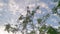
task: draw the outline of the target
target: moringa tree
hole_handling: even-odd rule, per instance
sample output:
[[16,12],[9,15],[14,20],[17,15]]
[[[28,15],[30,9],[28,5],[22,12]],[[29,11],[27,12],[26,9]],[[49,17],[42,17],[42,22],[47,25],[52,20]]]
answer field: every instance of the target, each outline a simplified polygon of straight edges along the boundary
[[[48,13],[41,18],[38,18],[36,19],[37,23],[38,24],[34,24],[34,20],[36,12],[36,11],[40,9],[40,6],[37,6],[34,10],[30,11],[32,10],[29,10],[29,6],[27,6],[27,9],[25,17],[24,15],[20,15],[20,16],[17,21],[19,21],[17,23],[19,24],[15,24],[13,28],[11,25],[12,24],[6,24],[6,26],[5,30],[9,32],[11,31],[12,32],[15,34],[17,34],[15,33],[19,31],[23,34],[37,34],[37,31],[40,32],[38,34],[47,34],[45,33],[50,34],[58,34],[58,30],[52,27],[53,26],[48,26],[46,25],[46,21],[50,16],[52,14],[57,14],[60,18],[60,12],[59,14],[58,9],[60,9],[60,1],[57,1],[58,3],[59,4],[52,9],[52,13]],[[60,23],[60,22],[59,21],[59,23]],[[37,25],[39,26],[36,26]],[[29,33],[29,31],[30,31],[30,32]]]

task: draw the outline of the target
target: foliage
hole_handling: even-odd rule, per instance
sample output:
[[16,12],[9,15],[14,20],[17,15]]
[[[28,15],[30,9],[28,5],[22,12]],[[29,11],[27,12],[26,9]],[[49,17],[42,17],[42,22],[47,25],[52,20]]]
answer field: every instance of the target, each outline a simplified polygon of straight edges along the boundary
[[11,25],[9,24],[7,24],[5,29],[6,31],[7,29],[8,33],[11,27]]
[[50,26],[48,29],[47,33],[50,34],[58,34],[57,30],[53,28]]
[[30,31],[32,32],[28,34],[35,34],[35,31]]
[[38,23],[41,23],[42,19],[37,19]]
[[[35,10],[30,11],[29,8],[29,6],[27,6],[27,13],[25,18],[22,14],[18,19],[19,20],[18,26],[17,24],[15,29],[15,27],[11,27],[11,25],[9,24],[6,25],[5,30],[9,32],[10,31],[14,33],[20,31],[19,27],[20,28],[22,29],[21,32],[24,33],[23,31],[26,30],[26,34],[27,34],[28,29],[27,26],[32,25],[30,27],[34,30],[29,33],[31,34],[35,34],[36,33],[35,30],[36,28],[39,32],[39,34],[46,34],[44,33],[51,34],[56,34],[60,33],[60,32],[57,31],[59,30],[57,30],[51,26],[49,26],[45,25],[45,21],[50,17],[50,14],[49,13],[44,16],[41,18],[37,18],[37,22],[39,26],[37,28],[36,25],[35,26],[33,22],[34,16],[37,10],[39,10],[40,6],[37,6],[35,9]],[[58,11],[56,10],[60,9],[59,6],[60,8],[60,1],[58,1],[58,5],[53,8],[52,10],[52,14],[58,14],[59,15]],[[23,20],[22,22],[19,21]],[[55,1],[56,3],[56,0]],[[60,22],[59,21],[59,23],[60,23]],[[40,25],[41,25],[41,26],[40,27]],[[24,28],[21,28],[22,27]]]

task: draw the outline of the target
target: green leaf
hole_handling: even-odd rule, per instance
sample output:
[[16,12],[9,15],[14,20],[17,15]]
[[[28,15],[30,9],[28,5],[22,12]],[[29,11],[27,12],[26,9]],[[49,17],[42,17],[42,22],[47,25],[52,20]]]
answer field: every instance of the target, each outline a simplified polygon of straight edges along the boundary
[[17,28],[13,28],[13,26],[11,32],[15,33],[13,32],[18,31],[18,29]]
[[57,2],[58,2],[58,0],[52,0],[50,1]]
[[54,13],[52,14],[57,13],[57,7],[54,7],[52,10],[53,12]]
[[19,18],[19,20],[22,20],[23,19],[23,15],[22,14]]
[[37,19],[38,23],[41,23],[42,19],[38,18],[40,19]]
[[32,22],[31,18],[30,20],[29,18],[29,22]]
[[39,9],[40,6],[37,6],[36,9]]
[[60,22],[59,23],[60,25]]
[[9,25],[8,23],[5,28],[5,30],[9,32],[9,30],[11,27],[10,23]]
[[47,29],[46,26],[47,25],[43,25],[39,30],[41,32],[45,31]]
[[23,29],[25,29],[27,24],[29,23],[27,22],[29,21],[25,20],[23,22]]
[[57,7],[60,7],[60,1],[58,1],[58,3]]
[[31,31],[31,33],[29,34],[35,34],[35,31]]
[[28,16],[27,15],[26,20],[29,20],[31,18]]
[[47,33],[50,34],[58,34],[57,30],[51,27],[48,27],[48,29]]
[[33,16],[35,12],[36,11],[32,11],[31,15]]
[[51,14],[47,14],[46,17],[49,17],[50,15]]

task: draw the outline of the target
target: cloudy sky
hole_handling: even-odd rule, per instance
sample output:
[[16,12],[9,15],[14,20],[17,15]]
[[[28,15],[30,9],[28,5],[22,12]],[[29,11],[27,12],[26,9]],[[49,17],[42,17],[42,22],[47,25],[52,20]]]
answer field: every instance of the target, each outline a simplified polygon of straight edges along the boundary
[[[16,24],[16,22],[20,14],[25,15],[26,14],[26,8],[28,6],[30,7],[30,10],[34,9],[36,6],[38,6],[38,5],[40,6],[40,9],[37,12],[35,17],[42,17],[44,15],[48,13],[51,13],[52,10],[50,9],[57,5],[57,3],[52,2],[52,0],[0,0],[0,26],[1,28],[4,28],[3,25],[8,23],[10,23],[10,24]],[[52,13],[48,20],[48,18],[46,22],[47,22],[47,24],[49,25],[49,24],[53,26],[57,26],[60,25],[57,23],[58,22],[60,21],[59,17],[56,14],[53,15]],[[5,31],[2,31],[3,29],[0,30],[1,33],[0,34],[5,34],[6,33],[7,34]],[[5,33],[2,32],[5,32]]]

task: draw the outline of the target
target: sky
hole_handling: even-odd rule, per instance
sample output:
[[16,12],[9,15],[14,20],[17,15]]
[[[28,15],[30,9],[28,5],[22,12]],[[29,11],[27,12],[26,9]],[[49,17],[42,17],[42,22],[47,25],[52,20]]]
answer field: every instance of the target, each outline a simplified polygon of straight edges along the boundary
[[[49,13],[51,13],[52,10],[51,9],[58,4],[51,1],[53,0],[0,0],[0,27],[5,28],[3,27],[5,23],[6,24],[8,23],[12,24],[16,24],[18,22],[16,22],[18,18],[20,15],[21,14],[25,16],[26,14],[26,10],[27,8],[25,7],[29,6],[31,11],[32,9],[36,8],[35,7],[39,5],[40,7],[40,9],[36,11],[38,12],[35,14],[35,18],[36,20],[36,17],[41,17],[46,14]],[[58,25],[60,24],[56,23],[60,21],[59,17],[55,14],[51,14],[49,18],[49,19],[46,20],[46,24],[48,25],[55,26],[55,27],[60,26]],[[4,34],[7,33],[5,34],[9,34],[6,32],[2,30],[4,29],[0,29],[0,33],[1,32],[0,34]],[[2,33],[4,32],[6,33]],[[35,21],[35,20],[34,20],[34,21]]]

